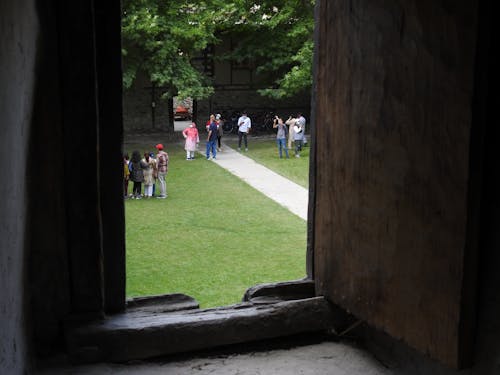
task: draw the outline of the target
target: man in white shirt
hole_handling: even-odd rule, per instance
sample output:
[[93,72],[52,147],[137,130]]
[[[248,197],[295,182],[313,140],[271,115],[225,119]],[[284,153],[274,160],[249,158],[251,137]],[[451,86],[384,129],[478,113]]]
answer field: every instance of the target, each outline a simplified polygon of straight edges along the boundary
[[241,148],[242,138],[244,139],[245,149],[247,152],[248,150],[247,135],[249,133],[251,126],[251,120],[247,115],[246,111],[243,111],[241,117],[239,117],[238,122],[238,149],[240,152]]
[[307,140],[305,135],[306,125],[306,120],[302,113],[298,113],[297,116],[297,121],[301,127],[302,128],[303,136],[303,144],[305,145],[307,144]]

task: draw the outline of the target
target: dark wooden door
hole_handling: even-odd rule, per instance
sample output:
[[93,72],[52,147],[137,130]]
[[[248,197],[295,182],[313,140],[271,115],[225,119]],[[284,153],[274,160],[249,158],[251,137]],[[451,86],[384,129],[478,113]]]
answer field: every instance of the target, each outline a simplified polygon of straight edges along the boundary
[[479,164],[476,133],[480,131],[472,125],[476,28],[476,1],[449,2],[412,0],[363,2],[337,0],[319,2],[317,70],[315,79],[316,149],[314,213],[313,221],[314,269],[317,291],[370,324],[453,367],[465,366],[470,359],[474,319],[475,266],[477,197],[474,193],[479,179],[475,171]]

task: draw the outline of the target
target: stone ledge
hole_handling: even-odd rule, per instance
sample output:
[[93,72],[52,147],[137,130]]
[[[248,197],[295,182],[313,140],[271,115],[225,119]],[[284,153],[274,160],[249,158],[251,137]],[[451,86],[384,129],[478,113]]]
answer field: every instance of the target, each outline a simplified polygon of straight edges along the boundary
[[299,333],[329,331],[335,323],[337,314],[336,309],[322,297],[311,298],[260,305],[246,303],[213,309],[199,310],[189,310],[154,315],[119,314],[91,323],[68,326],[66,332],[68,352],[72,361],[76,363],[86,363],[102,361],[125,361],[211,348],[227,345],[293,335]]
[[247,289],[243,297],[243,301],[255,303],[264,303],[311,298],[315,296],[315,285],[313,280],[309,279],[297,280],[274,283],[260,284]]
[[126,312],[129,313],[162,313],[171,312],[194,309],[199,309],[199,304],[193,297],[179,293],[174,294],[158,295],[152,296],[131,298],[126,301]]

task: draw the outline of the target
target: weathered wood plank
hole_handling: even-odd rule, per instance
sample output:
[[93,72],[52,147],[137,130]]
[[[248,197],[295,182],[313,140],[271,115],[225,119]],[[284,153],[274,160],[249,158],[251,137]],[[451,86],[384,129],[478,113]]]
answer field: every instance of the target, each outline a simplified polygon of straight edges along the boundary
[[103,290],[101,221],[99,209],[98,114],[95,62],[94,11],[90,2],[83,0],[78,0],[71,2],[58,2],[59,58],[61,97],[63,128],[64,154],[60,156],[64,161],[64,176],[67,229],[68,258],[71,277],[71,302],[72,312],[76,314],[103,312]]
[[97,77],[99,120],[99,131],[98,135],[99,149],[99,178],[100,210],[102,226],[102,234],[104,289],[104,306],[106,313],[123,311],[125,307],[125,218],[123,196],[123,167],[122,148],[123,144],[122,93],[121,31],[120,25],[121,19],[121,0],[94,2],[95,22],[96,59]]
[[260,284],[252,287],[247,290],[244,295],[243,300],[254,303],[261,301],[261,302],[274,300],[276,302],[288,300],[311,298],[315,296],[315,285],[313,280],[306,279],[291,281],[274,283]]
[[133,312],[146,314],[171,312],[195,309],[199,309],[199,303],[194,298],[184,294],[176,293],[172,294],[142,297],[138,297],[127,300],[126,304],[127,310],[125,311],[129,314]]
[[317,292],[375,326],[454,367],[464,363],[457,350],[463,337],[472,337],[473,319],[463,319],[463,307],[473,305],[474,293],[462,294],[463,289],[475,290],[475,285],[463,285],[466,268],[475,262],[463,262],[468,248],[477,242],[477,238],[467,238],[468,228],[474,224],[469,211],[468,191],[477,180],[470,174],[471,122],[476,25],[476,2],[419,1],[393,0],[389,4],[342,1],[320,1],[318,68],[316,79],[316,149],[314,225],[314,265]]
[[335,321],[335,310],[323,297],[317,297],[308,299],[289,301],[265,305],[242,304],[224,308],[188,311],[162,314],[152,314],[148,316],[123,313],[93,323],[68,327],[67,336],[68,350],[73,361],[78,362],[109,361],[123,361],[183,352],[245,342],[285,336],[301,333],[323,331],[330,329]]

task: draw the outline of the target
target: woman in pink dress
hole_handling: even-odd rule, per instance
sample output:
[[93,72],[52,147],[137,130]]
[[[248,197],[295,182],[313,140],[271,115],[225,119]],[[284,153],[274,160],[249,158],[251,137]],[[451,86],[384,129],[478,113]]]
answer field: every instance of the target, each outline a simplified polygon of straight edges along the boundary
[[193,160],[197,145],[198,145],[199,141],[199,136],[198,131],[194,122],[192,122],[189,127],[188,127],[182,131],[185,140],[186,160]]

